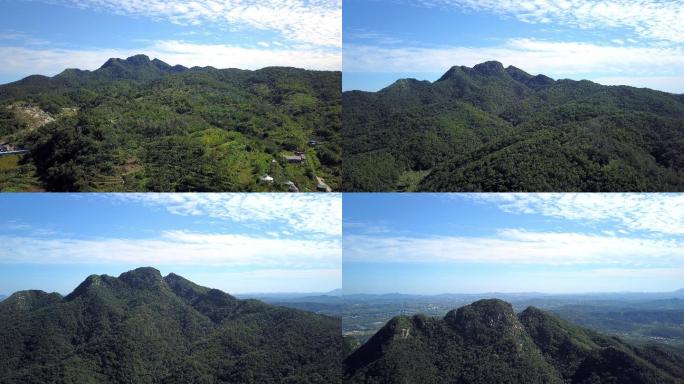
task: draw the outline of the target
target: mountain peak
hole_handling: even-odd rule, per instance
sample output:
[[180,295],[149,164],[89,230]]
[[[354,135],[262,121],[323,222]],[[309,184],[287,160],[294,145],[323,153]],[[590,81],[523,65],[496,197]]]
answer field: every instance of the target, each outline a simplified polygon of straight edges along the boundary
[[411,91],[416,87],[425,86],[429,86],[430,82],[423,80],[423,81],[412,78],[402,78],[404,79],[399,79],[390,85],[381,90],[380,92],[401,91]]
[[450,79],[464,76],[468,77],[476,74],[484,76],[501,76],[506,75],[507,71],[499,61],[488,61],[476,65],[472,68],[464,66],[453,66],[437,80],[437,82]]
[[526,72],[514,66],[508,66],[505,70],[512,78],[523,83],[533,78],[533,76]]
[[464,74],[464,68],[466,67],[452,66],[449,70],[442,75],[437,81],[441,81],[449,79],[455,77],[460,74]]
[[2,301],[0,304],[5,308],[11,308],[15,310],[26,311],[34,310],[59,301],[63,298],[59,293],[47,293],[41,290],[26,290],[16,292]]
[[180,297],[189,301],[193,301],[202,295],[207,293],[209,289],[198,285],[174,273],[170,273],[170,274],[163,278],[164,281],[175,294]]
[[127,272],[121,274],[118,279],[127,284],[135,288],[150,288],[159,286],[163,281],[160,271],[151,267],[142,267],[131,271]]
[[444,320],[453,328],[461,330],[463,335],[471,335],[481,333],[485,331],[499,333],[503,332],[512,327],[515,329],[519,322],[510,303],[497,299],[484,299],[451,311],[445,316]]
[[147,64],[151,62],[150,58],[146,55],[142,54],[139,54],[128,57],[125,61],[127,62],[134,65],[142,65]]
[[136,54],[125,59],[117,58],[109,58],[99,69],[113,68],[111,69],[126,69],[139,68],[152,67],[164,71],[171,70],[172,66],[156,58],[152,60],[146,55],[142,54]]
[[118,58],[110,58],[99,68],[101,69],[110,68],[119,65],[124,62],[122,59]]
[[501,62],[495,61],[488,61],[483,63],[475,65],[472,69],[477,73],[490,76],[495,75],[502,75],[506,73],[503,66]]

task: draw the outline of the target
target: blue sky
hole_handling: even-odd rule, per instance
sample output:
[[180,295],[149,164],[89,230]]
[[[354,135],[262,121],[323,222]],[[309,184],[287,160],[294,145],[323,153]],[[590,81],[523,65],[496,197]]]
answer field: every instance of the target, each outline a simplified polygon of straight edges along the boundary
[[343,24],[344,68],[343,88],[375,91],[389,85],[396,79],[409,77],[434,81],[455,64],[470,66],[489,60],[498,60],[506,66],[512,65],[534,74],[543,73],[554,78],[587,79],[610,85],[623,84],[684,94],[684,12],[684,1],[628,0],[506,0],[346,0],[344,4]]
[[18,290],[35,289],[68,293],[90,274],[106,274],[117,276],[121,273],[142,266],[154,266],[165,275],[174,272],[199,284],[233,293],[276,292],[326,292],[341,287],[341,196],[337,194],[149,194],[9,194],[0,199],[0,210],[3,214],[0,235],[0,294],[10,294]]
[[346,293],[386,293],[395,292],[421,294],[504,292],[535,292],[558,293],[639,291],[672,291],[684,287],[684,194],[345,194],[343,208],[343,288]]
[[268,66],[293,66],[314,69],[341,70],[341,0],[198,0],[191,2],[179,0],[5,0],[1,2],[0,23],[0,83],[11,82],[32,74],[54,75],[66,68],[96,69],[110,57],[126,57],[140,53],[163,60],[173,65],[228,67],[256,69]]

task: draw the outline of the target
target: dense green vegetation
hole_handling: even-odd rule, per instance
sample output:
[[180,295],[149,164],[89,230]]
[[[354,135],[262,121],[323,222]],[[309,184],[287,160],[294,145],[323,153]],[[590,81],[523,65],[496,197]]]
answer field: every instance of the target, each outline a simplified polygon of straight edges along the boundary
[[[525,293],[496,294],[500,299],[510,302],[516,311],[521,311],[531,306],[545,310],[571,323],[606,335],[619,337],[629,343],[637,346],[656,345],[684,353],[684,334],[681,329],[684,322],[684,291],[680,290],[675,292],[566,294],[557,295],[549,294]],[[343,334],[352,337],[362,345],[393,317],[403,315],[423,314],[432,317],[442,318],[451,310],[491,296],[491,294],[451,294],[429,295],[388,294],[380,295],[352,295],[344,295],[343,303],[337,312],[329,311],[323,313],[342,318]],[[319,302],[326,303],[330,301],[324,297],[320,297]]]
[[471,68],[454,66],[436,82],[401,80],[376,93],[353,91],[343,93],[343,189],[351,191],[423,190],[427,191],[684,191],[684,100],[681,96],[624,86],[604,86],[588,81],[554,80],[542,75],[532,76],[514,67],[504,68],[499,62],[487,62]]
[[635,304],[618,306],[576,305],[569,305],[552,309],[553,313],[575,324],[605,333],[619,336],[633,343],[644,344],[656,342],[662,343],[678,349],[684,352],[684,307],[684,299],[672,299],[670,300],[661,300],[660,306],[665,307],[656,309],[640,308]]
[[201,287],[174,274],[163,277],[153,268],[141,268],[116,277],[92,275],[66,297],[37,291],[17,292],[0,303],[0,383],[312,383],[333,383],[342,380],[340,367],[342,344],[339,319],[270,305],[254,300],[239,300],[218,290]]
[[350,383],[576,383],[684,383],[684,358],[670,351],[657,347],[636,348],[613,337],[609,337],[578,327],[538,309],[530,307],[516,316],[510,304],[496,299],[487,299],[450,311],[442,320],[421,315],[395,317],[376,333],[373,337],[344,360],[346,381]]
[[[174,66],[139,55],[124,60],[112,58],[96,71],[66,70],[55,77],[33,76],[0,87],[0,141],[31,149],[19,165],[23,169],[4,170],[0,180],[0,190],[29,188],[31,176],[37,178],[44,189],[51,191],[287,191],[289,181],[302,191],[316,191],[320,178],[333,189],[339,188],[341,156],[339,141],[341,114],[341,73],[274,67],[254,71]],[[300,164],[288,163],[285,156],[304,151],[306,160]],[[273,182],[260,181],[263,175],[272,176]]]
[[0,191],[7,192],[38,191],[42,191],[41,185],[35,173],[35,168],[32,164],[25,162],[22,155],[0,155]]

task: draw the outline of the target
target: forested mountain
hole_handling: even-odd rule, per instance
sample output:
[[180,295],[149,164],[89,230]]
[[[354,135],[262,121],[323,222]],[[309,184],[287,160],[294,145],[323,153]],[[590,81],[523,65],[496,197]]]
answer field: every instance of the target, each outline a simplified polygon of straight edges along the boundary
[[290,190],[311,191],[339,188],[341,153],[339,141],[341,118],[341,72],[312,71],[282,67],[270,67],[256,71],[174,66],[140,54],[126,59],[111,59],[95,72],[69,69],[53,77],[31,76],[17,82],[0,86],[0,143],[31,150],[23,159],[0,158],[0,190],[44,189],[50,191],[284,191]]
[[376,93],[356,91],[343,92],[343,189],[353,191],[379,191],[402,190],[444,191],[684,191],[684,96],[625,86],[604,86],[589,81],[555,80],[543,75],[533,76],[513,66],[505,68],[499,62],[487,62],[472,67],[453,67],[435,82],[402,79]]
[[156,269],[140,268],[115,277],[92,275],[67,296],[39,291],[24,291],[15,293],[0,304],[0,383],[13,383],[332,383],[340,381],[342,373],[340,368],[342,344],[339,319],[270,305],[254,300],[239,300],[221,291],[202,287],[174,274],[162,277]]
[[496,299],[478,301],[450,312],[442,319],[420,315],[396,317],[390,321],[367,342],[349,355],[344,361],[346,381],[350,383],[587,383],[684,383],[684,358],[670,351],[656,347],[637,348],[622,342],[619,338],[608,337],[573,325],[534,307],[530,307],[516,315],[510,304]]

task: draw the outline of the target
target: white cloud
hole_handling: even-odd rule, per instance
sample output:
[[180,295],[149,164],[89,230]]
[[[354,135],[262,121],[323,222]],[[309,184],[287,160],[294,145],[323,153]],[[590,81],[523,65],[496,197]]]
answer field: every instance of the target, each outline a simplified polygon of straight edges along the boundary
[[563,232],[533,232],[515,229],[503,229],[496,236],[486,237],[444,236],[423,238],[397,237],[345,236],[344,243],[344,261],[365,262],[434,262],[516,264],[533,264],[554,266],[573,265],[618,265],[622,267],[665,266],[684,262],[684,244],[671,240],[663,240],[643,238],[632,238]]
[[[627,85],[658,87],[663,90],[674,92],[684,92],[684,48],[680,47],[645,47],[605,45],[579,42],[558,42],[519,38],[508,40],[501,45],[485,47],[440,47],[436,48],[414,47],[406,47],[400,48],[349,44],[344,47],[344,72],[408,72],[442,73],[455,64],[470,66],[489,60],[497,60],[506,65],[512,65],[534,74],[542,73],[552,77],[587,77],[591,79],[603,79],[607,76],[618,77]],[[673,81],[668,84],[662,81],[663,77],[668,77]]]
[[172,65],[180,64],[188,67],[197,66],[212,66],[218,68],[258,69],[269,66],[290,66],[308,69],[327,70],[341,70],[341,53],[334,51],[309,47],[287,48],[283,47],[272,49],[249,48],[225,45],[195,44],[178,41],[158,41],[146,47],[131,49],[62,49],[58,48],[38,49],[16,46],[0,46],[0,75],[21,77],[33,74],[55,75],[67,68],[75,68],[93,70],[97,69],[110,57],[124,58],[141,53],[164,61]]
[[474,10],[478,10],[513,16],[522,21],[530,23],[548,23],[552,22],[585,29],[626,28],[643,37],[651,39],[680,43],[684,42],[684,1],[678,0],[568,0],[418,0],[423,4],[429,6],[437,5],[463,7]]
[[180,231],[170,231],[153,238],[98,238],[92,239],[70,238],[42,238],[0,235],[0,263],[47,264],[91,264],[110,263],[144,265],[186,265],[272,268],[338,268],[341,262],[341,246],[338,239],[326,240],[302,240],[231,234],[211,234]]
[[638,268],[634,269],[628,268],[623,269],[619,268],[600,268],[582,272],[586,277],[597,278],[635,278],[639,279],[650,278],[684,278],[684,268]]
[[148,17],[157,20],[164,20],[183,25],[200,25],[211,23],[228,28],[245,27],[276,31],[292,41],[321,46],[341,46],[342,0],[195,0],[191,1],[179,0],[61,0],[61,2],[74,5],[81,8],[101,10],[118,14]]
[[240,222],[281,222],[286,224],[288,229],[300,232],[305,232],[330,236],[342,236],[342,200],[340,194],[284,194],[262,193],[236,194],[229,193],[219,194],[167,194],[141,193],[139,194],[121,194],[113,195],[117,199],[128,201],[134,201],[153,206],[161,207],[171,213],[189,216],[203,216]]
[[464,194],[459,196],[497,204],[503,211],[526,214],[535,214],[566,219],[588,224],[595,222],[602,222],[615,223],[620,230],[641,231],[670,235],[684,235],[684,194],[606,194],[564,193],[560,194],[548,193],[533,194],[515,193],[508,194]]
[[221,270],[217,272],[193,272],[183,273],[184,277],[196,282],[201,282],[206,286],[218,288],[230,293],[253,293],[258,292],[262,293],[275,292],[325,292],[341,288],[342,284],[342,271],[340,267],[335,269],[262,269],[250,271],[233,271]]

